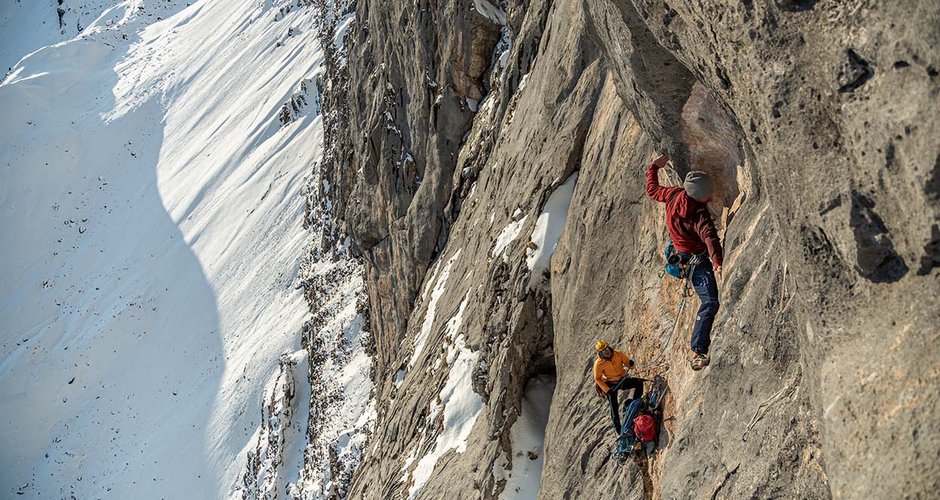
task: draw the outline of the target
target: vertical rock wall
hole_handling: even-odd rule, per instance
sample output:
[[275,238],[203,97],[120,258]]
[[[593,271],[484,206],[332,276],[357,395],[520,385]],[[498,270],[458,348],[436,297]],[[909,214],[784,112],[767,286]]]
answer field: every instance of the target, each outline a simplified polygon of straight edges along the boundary
[[[526,455],[513,437],[528,379],[557,377],[544,442],[540,496],[549,499],[614,493],[629,498],[770,497],[887,497],[901,491],[929,496],[937,483],[937,319],[940,205],[937,109],[940,15],[930,1],[891,6],[864,2],[745,2],[731,7],[710,2],[586,0],[579,2],[358,3],[358,21],[346,37],[349,60],[345,100],[347,121],[335,139],[337,200],[366,267],[377,353],[378,423],[350,493],[354,497],[495,497],[511,487]],[[694,375],[685,359],[697,298],[681,304],[677,282],[658,278],[663,242],[662,209],[643,194],[645,166],[658,150],[675,157],[671,183],[690,168],[708,170],[717,180],[719,195],[710,208],[721,225],[727,256],[710,368]],[[591,345],[602,336],[648,365],[667,363],[671,394],[661,449],[648,461],[620,465],[611,460],[607,405],[594,397],[590,379]],[[546,275],[532,276],[527,258],[546,250],[529,241],[548,197],[576,172],[578,176],[566,221]],[[474,391],[464,399],[454,397],[454,386]],[[457,369],[472,361],[472,374]]]

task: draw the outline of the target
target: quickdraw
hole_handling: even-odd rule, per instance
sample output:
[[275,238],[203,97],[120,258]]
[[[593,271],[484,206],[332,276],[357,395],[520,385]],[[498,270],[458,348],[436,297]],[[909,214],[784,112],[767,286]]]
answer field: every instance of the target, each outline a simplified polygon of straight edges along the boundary
[[[684,283],[682,293],[682,300],[695,294],[692,282],[692,278],[696,266],[702,262],[705,258],[703,253],[698,254],[693,254],[683,268],[683,277]],[[680,311],[681,309],[681,302],[680,304]]]

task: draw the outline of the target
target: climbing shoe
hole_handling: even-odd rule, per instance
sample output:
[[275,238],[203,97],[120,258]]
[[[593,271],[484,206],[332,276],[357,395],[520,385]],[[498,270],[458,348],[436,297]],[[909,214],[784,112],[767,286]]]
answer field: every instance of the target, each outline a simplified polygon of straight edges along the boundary
[[693,353],[691,360],[691,366],[692,370],[697,371],[701,370],[710,364],[710,359],[707,354]]

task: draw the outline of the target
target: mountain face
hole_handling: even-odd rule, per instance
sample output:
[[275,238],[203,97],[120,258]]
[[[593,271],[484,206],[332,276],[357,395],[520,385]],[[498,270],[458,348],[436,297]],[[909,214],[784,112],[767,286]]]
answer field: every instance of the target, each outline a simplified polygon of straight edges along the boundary
[[[347,65],[327,66],[337,120],[326,147],[332,152],[333,202],[364,265],[376,351],[373,374],[378,420],[349,495],[355,498],[587,497],[614,494],[632,498],[771,497],[804,498],[930,497],[938,486],[938,267],[940,263],[940,150],[938,120],[940,13],[933,2],[906,3],[771,1],[734,4],[645,0],[562,2],[361,2],[355,4],[357,20],[346,36]],[[685,360],[698,298],[682,299],[681,283],[659,275],[664,244],[663,208],[644,193],[645,168],[659,152],[668,152],[673,161],[660,180],[675,184],[689,170],[705,170],[716,179],[717,197],[708,205],[719,226],[726,254],[710,367],[695,374]],[[604,337],[646,367],[669,365],[665,436],[649,460],[621,465],[611,459],[612,434],[605,401],[595,399],[591,372],[593,342]]]
[[[940,288],[940,125],[940,10],[934,2],[635,0],[532,1],[216,0],[9,0],[0,10],[0,164],[0,497],[47,498],[852,498],[931,498],[940,487],[938,409]],[[699,300],[663,273],[664,209],[645,194],[646,168],[660,152],[673,158],[658,180],[676,186],[690,170],[708,171],[717,185],[710,209],[726,250],[709,368],[693,373],[686,357]],[[617,463],[607,401],[594,397],[594,341],[604,338],[635,360],[638,376],[663,375],[668,383],[663,432],[644,458]]]

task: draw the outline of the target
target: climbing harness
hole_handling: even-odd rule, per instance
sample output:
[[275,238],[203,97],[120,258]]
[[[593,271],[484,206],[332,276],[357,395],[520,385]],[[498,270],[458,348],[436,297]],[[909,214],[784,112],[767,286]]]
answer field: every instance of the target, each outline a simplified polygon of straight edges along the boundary
[[695,293],[692,278],[696,267],[707,259],[707,251],[690,255],[687,261],[683,263],[680,253],[676,251],[671,240],[669,240],[664,251],[668,263],[659,274],[661,279],[667,274],[682,280],[681,294],[673,327],[663,343],[661,351],[653,363],[659,363],[664,359],[667,351],[671,348],[680,320],[682,311],[687,298],[692,297]]
[[691,297],[694,293],[694,289],[690,282],[696,266],[702,263],[707,257],[707,252],[703,252],[690,255],[687,261],[683,262],[682,254],[676,251],[671,240],[669,240],[665,248],[664,252],[667,262],[663,269],[659,273],[659,278],[664,278],[667,274],[683,281],[682,297]]

